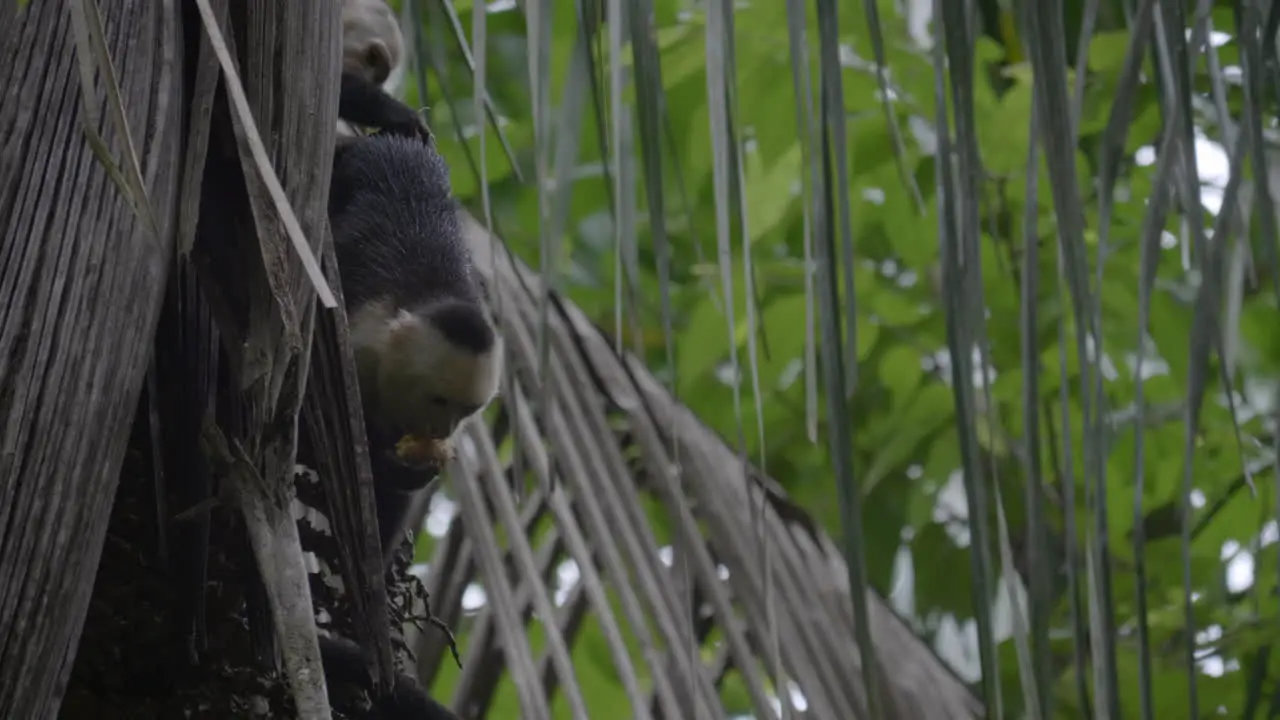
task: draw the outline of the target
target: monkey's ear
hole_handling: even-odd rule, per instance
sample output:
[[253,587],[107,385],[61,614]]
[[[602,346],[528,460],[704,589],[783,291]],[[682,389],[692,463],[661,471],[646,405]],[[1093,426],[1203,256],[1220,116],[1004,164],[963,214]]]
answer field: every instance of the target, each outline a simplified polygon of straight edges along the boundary
[[379,39],[370,43],[364,53],[364,63],[370,72],[370,77],[375,84],[382,85],[390,76],[393,65],[391,54],[386,44]]

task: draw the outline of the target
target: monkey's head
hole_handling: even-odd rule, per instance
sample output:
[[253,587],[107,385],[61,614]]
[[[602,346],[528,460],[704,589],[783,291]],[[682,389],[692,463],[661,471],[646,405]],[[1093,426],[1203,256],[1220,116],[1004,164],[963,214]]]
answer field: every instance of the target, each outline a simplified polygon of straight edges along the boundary
[[481,411],[497,395],[502,371],[502,342],[481,304],[449,298],[410,309],[395,309],[388,303],[372,303],[356,311],[349,319],[366,419],[388,437],[400,438],[395,454],[407,465],[438,464],[447,459],[450,440],[462,422]]
[[343,70],[357,73],[376,85],[383,85],[404,56],[402,34],[395,16],[384,0],[344,0],[342,11],[343,43]]

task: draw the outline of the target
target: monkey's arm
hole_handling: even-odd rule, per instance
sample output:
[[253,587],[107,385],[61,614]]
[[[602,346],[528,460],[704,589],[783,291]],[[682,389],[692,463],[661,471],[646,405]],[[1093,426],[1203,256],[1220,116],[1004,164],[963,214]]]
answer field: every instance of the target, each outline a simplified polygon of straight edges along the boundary
[[[380,698],[372,697],[378,716],[386,720],[458,720],[457,715],[430,697],[416,679],[406,674],[397,674],[395,686],[388,695]],[[372,693],[372,682],[368,676],[360,648],[357,644],[344,638],[321,635],[319,639],[321,657],[327,683],[331,686],[341,684],[354,684]]]
[[410,137],[415,137],[425,141],[430,138],[430,133],[413,110],[358,73],[344,70],[342,74],[338,115],[341,119],[364,126],[378,128],[390,133]]
[[375,496],[380,540],[385,562],[389,561],[404,542],[405,533],[408,528],[408,515],[418,493],[439,475],[441,468],[436,466],[409,467],[397,461],[392,454],[394,450],[392,439],[370,423],[366,423],[366,435],[368,439],[372,474],[375,480]]

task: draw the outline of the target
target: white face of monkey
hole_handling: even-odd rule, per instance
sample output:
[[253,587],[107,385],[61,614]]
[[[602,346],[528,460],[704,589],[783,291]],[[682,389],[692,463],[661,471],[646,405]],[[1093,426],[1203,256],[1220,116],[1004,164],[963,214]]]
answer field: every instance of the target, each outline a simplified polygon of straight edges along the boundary
[[396,432],[411,433],[424,439],[439,440],[450,438],[463,421],[482,410],[497,395],[502,371],[502,346],[499,338],[488,352],[478,353],[450,341],[427,317],[403,310],[392,311],[386,304],[375,304],[359,310],[350,320],[352,338],[360,371],[361,391],[367,410],[378,414],[372,420]]

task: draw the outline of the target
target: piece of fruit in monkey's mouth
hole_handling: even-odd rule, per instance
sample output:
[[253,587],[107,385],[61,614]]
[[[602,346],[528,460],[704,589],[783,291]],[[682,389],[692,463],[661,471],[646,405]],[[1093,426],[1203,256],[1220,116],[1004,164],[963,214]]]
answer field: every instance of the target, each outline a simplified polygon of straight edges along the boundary
[[446,439],[429,439],[406,433],[396,444],[396,456],[403,462],[414,467],[431,466],[439,469],[451,459],[451,447]]

